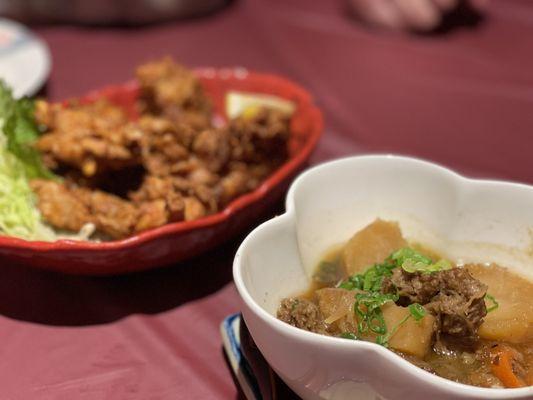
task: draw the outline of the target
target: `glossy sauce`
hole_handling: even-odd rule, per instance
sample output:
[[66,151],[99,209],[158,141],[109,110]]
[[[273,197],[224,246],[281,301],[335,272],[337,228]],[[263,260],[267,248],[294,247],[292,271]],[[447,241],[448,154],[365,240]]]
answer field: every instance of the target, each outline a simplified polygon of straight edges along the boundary
[[[527,321],[519,327],[529,326],[530,334],[525,334],[522,340],[514,340],[510,342],[503,340],[489,340],[480,338],[474,351],[470,352],[458,349],[454,349],[444,352],[433,349],[422,359],[414,356],[395,351],[399,355],[421,368],[445,378],[455,381],[476,386],[498,388],[504,387],[499,379],[494,376],[491,370],[491,349],[498,345],[510,346],[520,354],[522,371],[525,385],[533,385],[533,325]],[[524,318],[532,318],[533,312],[533,283],[511,272],[505,268],[494,265],[489,266],[477,264],[465,266],[474,277],[489,285],[488,292],[491,293],[491,284],[496,280],[501,282],[504,287],[506,282],[510,282],[510,286],[504,290],[500,287],[497,291],[503,306],[510,307],[518,307],[518,304],[507,305],[503,298],[507,290],[512,293],[517,291],[525,296],[522,300],[525,304],[532,303],[530,311],[526,306],[523,311]],[[325,253],[324,257],[315,270],[312,283],[307,291],[298,296],[310,300],[315,299],[315,291],[327,287],[336,287],[339,282],[349,277],[342,263],[342,255],[343,247],[337,246]],[[435,252],[416,244],[409,245],[434,260],[441,258]],[[485,319],[491,320],[490,312]],[[505,310],[500,309],[498,313],[502,314]],[[514,303],[521,299],[513,298]]]

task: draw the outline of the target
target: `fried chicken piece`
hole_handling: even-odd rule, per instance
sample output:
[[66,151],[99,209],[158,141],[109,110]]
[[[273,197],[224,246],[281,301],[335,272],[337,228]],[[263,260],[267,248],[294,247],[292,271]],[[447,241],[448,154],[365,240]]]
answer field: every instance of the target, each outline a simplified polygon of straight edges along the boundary
[[267,163],[278,162],[287,158],[287,143],[290,133],[289,117],[280,111],[272,109],[262,108],[250,116],[242,116],[230,121],[228,128],[232,136],[232,157],[234,160],[254,163]]
[[190,180],[192,185],[203,184],[211,187],[217,183],[220,178],[219,174],[211,171],[203,160],[197,157],[193,153],[185,160],[174,164],[169,168],[171,176],[182,178]]
[[[194,133],[184,125],[179,128],[166,120],[149,117],[145,123],[152,131],[142,157],[151,176],[146,178],[140,189],[129,196],[137,204],[158,199],[166,200],[167,208],[171,205],[170,196],[182,199],[184,206],[180,210],[183,216],[170,211],[172,221],[195,218],[217,211],[236,197],[257,188],[262,180],[276,167],[286,154],[286,142],[289,131],[289,121],[285,115],[272,110],[260,110],[251,117],[238,119],[232,122],[229,128],[210,128]],[[179,146],[177,151],[172,146]],[[184,201],[188,198],[196,199]]]
[[196,184],[184,178],[175,176],[160,177],[152,176],[147,176],[138,190],[130,193],[129,197],[133,202],[139,206],[148,201],[160,200],[164,200],[169,221],[173,222],[194,219],[196,215],[204,215],[208,213],[212,213],[218,211],[218,198],[217,194],[213,189],[201,184]]
[[195,198],[202,202],[206,209],[206,213],[210,213],[209,214],[217,212],[219,208],[219,195],[216,190],[207,186],[200,184],[195,184],[191,183],[192,190],[191,191]]
[[180,192],[175,189],[171,178],[164,178],[153,176],[146,176],[140,188],[136,191],[129,194],[129,198],[140,207],[146,207],[145,204],[156,201],[163,205],[166,217],[168,221],[180,221],[184,219],[184,212],[185,206],[183,196]]
[[229,122],[228,126],[219,129],[211,126],[211,105],[194,73],[167,58],[138,67],[137,74],[140,90],[141,117],[136,121],[130,121],[124,111],[103,99],[91,104],[72,103],[67,106],[39,101],[36,105],[35,115],[40,128],[45,132],[36,144],[47,164],[66,178],[62,183],[51,181],[34,181],[32,185],[39,199],[39,206],[45,219],[54,226],[63,229],[77,231],[86,223],[94,223],[97,231],[113,238],[120,238],[170,222],[194,220],[216,212],[237,197],[257,188],[263,179],[286,158],[289,133],[289,117],[275,110],[260,109]]
[[132,233],[139,218],[139,211],[131,203],[116,196],[100,191],[93,191],[86,188],[81,188],[73,186],[68,186],[60,182],[49,180],[38,180],[31,180],[31,186],[38,198],[37,205],[42,214],[45,221],[56,228],[75,232],[80,230],[86,223],[93,223],[98,231],[114,238],[124,238]]
[[226,205],[235,198],[243,194],[253,190],[259,185],[260,180],[255,177],[247,164],[239,162],[234,162],[229,165],[228,171],[221,179],[217,187],[218,191],[220,194],[220,201],[222,205]]
[[205,94],[199,81],[192,71],[174,62],[169,56],[160,60],[147,63],[137,68],[136,75],[141,88],[140,103],[141,112],[164,116],[174,121],[184,122],[196,128],[205,128],[210,126],[211,118],[211,103]]
[[198,219],[206,215],[207,211],[204,205],[197,198],[193,197],[186,197],[184,200],[185,205],[185,209],[184,216],[185,221],[190,221]]
[[158,176],[165,176],[171,174],[175,165],[182,161],[186,161],[190,155],[190,148],[194,140],[196,133],[190,126],[184,124],[176,123],[164,118],[149,116],[143,116],[138,123],[138,128],[141,133],[141,155],[143,164],[145,168],[150,174]]
[[139,207],[139,212],[140,216],[135,226],[135,231],[138,232],[153,228],[159,227],[165,225],[169,220],[169,215],[167,209],[166,204],[164,200],[156,200],[142,203]]
[[95,225],[97,230],[116,239],[126,237],[132,233],[139,218],[139,212],[136,207],[129,202],[118,197],[98,190],[93,190],[73,187],[70,190],[79,200],[87,206],[91,215],[92,221]]
[[37,205],[44,219],[51,225],[59,229],[77,232],[86,224],[92,222],[92,216],[87,206],[65,186],[57,181],[36,179],[30,182],[31,188],[36,194],[38,200]]
[[235,198],[244,193],[248,192],[253,185],[249,185],[249,176],[245,171],[241,171],[237,170],[231,172],[222,178],[220,183],[221,195],[221,203],[225,205]]
[[41,99],[35,100],[35,108],[34,113],[36,121],[38,125],[42,130],[55,128],[55,117],[58,112],[63,109],[62,105],[58,103],[50,103]]
[[231,137],[226,129],[219,129],[211,128],[202,131],[196,136],[192,146],[192,149],[196,156],[200,158],[208,169],[209,170],[216,173],[222,171],[229,161],[231,156]]
[[194,163],[191,159],[191,164],[196,164],[194,168],[190,169],[187,175],[187,179],[190,180],[193,185],[204,185],[210,187],[214,187],[219,181],[221,177],[217,174],[212,172],[205,166],[198,162]]
[[132,126],[123,110],[103,99],[90,104],[84,105],[73,103],[66,107],[61,105],[39,102],[35,113],[38,124],[44,126],[46,131],[39,139],[36,144],[37,149],[42,153],[47,165],[55,169],[62,164],[79,169],[84,176],[90,177],[110,169],[114,170],[140,163],[139,152],[140,154],[139,141],[142,136],[142,132]]

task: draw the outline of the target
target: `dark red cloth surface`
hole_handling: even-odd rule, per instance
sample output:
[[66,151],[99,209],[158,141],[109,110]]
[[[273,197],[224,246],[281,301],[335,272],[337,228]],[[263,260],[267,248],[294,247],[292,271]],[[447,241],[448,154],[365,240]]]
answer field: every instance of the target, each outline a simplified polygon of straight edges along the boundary
[[[442,35],[423,36],[386,34],[368,30],[347,17],[342,0],[239,0],[221,12],[208,17],[153,26],[126,29],[41,26],[34,29],[50,44],[54,67],[45,94],[56,100],[79,95],[99,86],[131,79],[135,65],[169,53],[189,66],[241,66],[285,75],[310,89],[325,112],[326,130],[312,162],[345,155],[372,152],[391,152],[421,156],[471,174],[533,183],[533,4],[527,0],[492,0],[486,20],[474,28],[459,28]],[[1,262],[0,297],[0,399],[192,399],[235,398],[238,394],[222,354],[218,326],[224,316],[239,310],[239,302],[231,281],[231,263],[238,239],[198,259],[167,269],[123,277],[103,278],[68,277]]]

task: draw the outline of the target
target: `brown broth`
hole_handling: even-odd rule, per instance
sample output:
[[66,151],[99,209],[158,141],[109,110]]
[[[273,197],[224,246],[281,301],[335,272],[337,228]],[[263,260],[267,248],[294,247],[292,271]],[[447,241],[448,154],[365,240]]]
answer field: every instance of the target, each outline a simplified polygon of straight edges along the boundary
[[[533,341],[529,336],[519,343],[515,340],[511,343],[504,340],[493,340],[479,339],[475,351],[470,352],[452,349],[446,353],[434,351],[433,347],[423,359],[417,357],[395,352],[412,363],[439,376],[458,382],[481,387],[503,387],[502,382],[491,373],[491,366],[490,349],[494,346],[500,344],[511,346],[523,356],[522,363],[526,370],[526,376],[524,380],[528,385],[533,385]],[[342,262],[342,256],[343,246],[336,246],[326,252],[322,260],[315,269],[312,282],[308,290],[298,296],[312,301],[316,301],[315,292],[320,289],[328,287],[335,287],[342,280],[348,277]],[[503,281],[510,281],[517,282],[521,280],[523,285],[530,285],[530,288],[522,288],[530,297],[533,292],[533,283],[522,278],[504,268],[497,266],[492,266],[500,276]],[[415,243],[409,245],[420,252],[434,260],[440,258],[437,252]],[[479,272],[473,275],[479,275],[480,265],[473,265],[472,272]],[[490,285],[487,293],[491,292]]]

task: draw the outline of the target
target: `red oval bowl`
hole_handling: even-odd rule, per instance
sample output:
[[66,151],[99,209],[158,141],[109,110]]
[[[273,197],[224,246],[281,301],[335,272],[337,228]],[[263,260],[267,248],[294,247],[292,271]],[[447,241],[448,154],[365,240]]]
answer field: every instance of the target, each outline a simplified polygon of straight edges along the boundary
[[[277,201],[282,197],[292,179],[301,170],[315,147],[323,129],[322,113],[314,104],[309,93],[299,85],[277,76],[237,69],[200,69],[196,71],[206,91],[213,101],[216,113],[223,117],[225,92],[232,90],[272,94],[295,102],[297,107],[291,122],[291,135],[289,141],[289,159],[269,176],[256,190],[236,198],[222,211],[194,221],[171,223],[155,229],[148,230],[125,239],[100,243],[83,241],[63,240],[52,242],[29,241],[5,236],[0,236],[0,258],[9,259],[28,265],[73,274],[98,275],[127,273],[167,265],[193,257],[225,241],[249,227]],[[125,108],[131,116],[135,116],[135,103],[138,93],[137,84],[131,83],[107,87],[84,96],[81,100],[89,102],[103,97]]]

